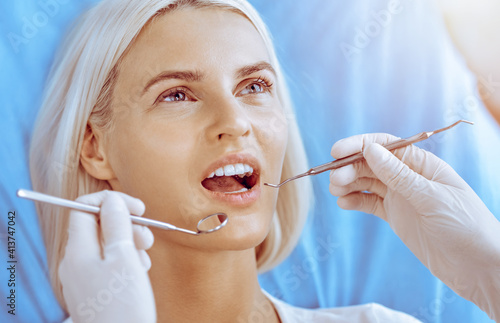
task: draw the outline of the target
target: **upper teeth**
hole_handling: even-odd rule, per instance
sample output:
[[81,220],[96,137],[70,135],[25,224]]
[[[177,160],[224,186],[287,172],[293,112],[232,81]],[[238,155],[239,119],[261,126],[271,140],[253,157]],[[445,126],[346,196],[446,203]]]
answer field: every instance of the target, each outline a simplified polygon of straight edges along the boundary
[[253,174],[253,168],[250,166],[246,164],[238,163],[239,164],[228,165],[224,166],[217,169],[208,176],[208,178],[212,178],[215,176],[233,176],[237,175],[241,177],[248,176],[252,174]]

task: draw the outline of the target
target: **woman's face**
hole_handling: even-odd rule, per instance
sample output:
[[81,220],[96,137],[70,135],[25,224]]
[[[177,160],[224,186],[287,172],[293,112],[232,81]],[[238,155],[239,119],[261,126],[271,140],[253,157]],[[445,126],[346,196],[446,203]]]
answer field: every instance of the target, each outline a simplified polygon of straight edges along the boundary
[[147,217],[168,222],[183,228],[194,229],[200,219],[212,213],[223,212],[229,216],[228,225],[217,233],[198,237],[172,232],[156,234],[156,238],[192,246],[219,249],[243,249],[254,247],[264,239],[268,232],[276,204],[277,190],[263,186],[264,182],[279,183],[287,140],[286,122],[277,94],[276,77],[263,41],[251,22],[239,14],[219,9],[184,9],[168,13],[148,25],[142,32],[119,66],[119,74],[113,94],[113,109],[115,126],[106,142],[106,154],[115,177],[109,181],[113,188],[139,198],[145,202]]

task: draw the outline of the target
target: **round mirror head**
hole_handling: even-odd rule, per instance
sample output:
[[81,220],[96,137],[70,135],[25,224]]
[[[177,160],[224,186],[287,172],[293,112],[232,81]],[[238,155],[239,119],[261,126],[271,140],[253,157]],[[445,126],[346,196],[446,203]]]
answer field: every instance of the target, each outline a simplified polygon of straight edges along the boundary
[[226,225],[228,221],[228,216],[224,213],[216,213],[208,216],[200,220],[197,225],[197,229],[199,234],[209,233],[217,231]]

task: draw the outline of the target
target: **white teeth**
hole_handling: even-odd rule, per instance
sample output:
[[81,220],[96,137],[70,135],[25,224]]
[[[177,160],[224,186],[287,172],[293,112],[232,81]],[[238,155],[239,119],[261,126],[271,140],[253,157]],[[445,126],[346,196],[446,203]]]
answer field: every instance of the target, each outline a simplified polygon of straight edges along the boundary
[[215,176],[233,176],[237,175],[241,178],[245,176],[249,176],[253,174],[253,168],[250,166],[246,164],[239,163],[237,164],[227,165],[223,167],[221,167],[217,169],[208,176],[207,178],[212,178]]
[[220,169],[215,170],[215,175],[218,176],[224,176],[224,169],[222,168],[218,168]]
[[225,192],[225,194],[233,194],[240,193],[248,191],[248,189],[246,188],[242,188],[241,190],[230,192]]
[[239,174],[240,175],[245,173],[244,167],[245,168],[243,164],[239,163],[240,164],[236,164],[234,168],[235,170],[235,174]]
[[236,174],[235,167],[234,165],[228,165],[224,166],[224,175],[227,176],[234,176]]

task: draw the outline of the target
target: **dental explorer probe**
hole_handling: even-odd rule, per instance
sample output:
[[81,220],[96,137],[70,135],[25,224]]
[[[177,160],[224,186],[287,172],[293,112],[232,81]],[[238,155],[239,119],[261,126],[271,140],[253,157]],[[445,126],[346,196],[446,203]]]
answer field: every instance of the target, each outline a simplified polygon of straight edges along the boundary
[[[299,178],[311,175],[315,175],[331,170],[355,163],[364,159],[363,152],[359,152],[318,166],[312,168],[305,172],[285,180],[279,184],[263,183],[266,185],[274,188],[278,188],[291,181]],[[475,123],[465,120],[459,120],[451,125],[431,132],[423,132],[407,138],[394,141],[382,146],[390,151],[407,146],[411,144],[425,140],[433,135],[451,128],[462,122],[473,125]]]
[[[165,230],[178,231],[193,235],[199,235],[217,231],[226,225],[228,221],[228,216],[224,213],[214,213],[200,220],[197,225],[197,232],[185,229],[179,228],[171,224],[154,220],[133,215],[130,216],[133,223],[158,228]],[[41,193],[22,189],[17,190],[17,196],[23,198],[69,208],[85,212],[96,214],[96,215],[100,213],[100,208],[98,207],[69,200]],[[220,222],[220,224],[210,229],[201,229],[204,224],[217,216],[217,222]]]

